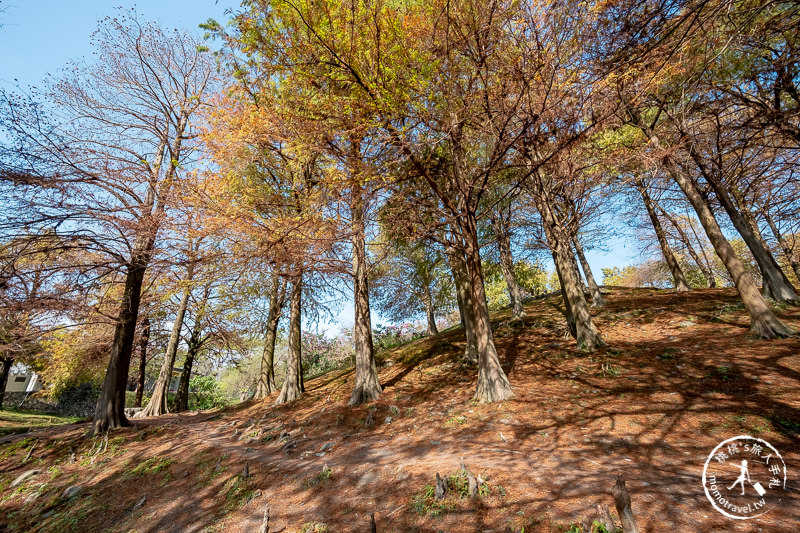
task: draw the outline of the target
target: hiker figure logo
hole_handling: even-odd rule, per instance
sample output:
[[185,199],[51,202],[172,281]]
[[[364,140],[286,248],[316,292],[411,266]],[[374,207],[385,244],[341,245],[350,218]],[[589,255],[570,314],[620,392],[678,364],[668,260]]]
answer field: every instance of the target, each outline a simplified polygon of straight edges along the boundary
[[786,466],[781,456],[775,448],[764,440],[748,436],[738,436],[722,442],[712,451],[705,463],[703,474],[703,484],[707,497],[716,510],[731,519],[750,519],[763,515],[779,503],[786,489]]

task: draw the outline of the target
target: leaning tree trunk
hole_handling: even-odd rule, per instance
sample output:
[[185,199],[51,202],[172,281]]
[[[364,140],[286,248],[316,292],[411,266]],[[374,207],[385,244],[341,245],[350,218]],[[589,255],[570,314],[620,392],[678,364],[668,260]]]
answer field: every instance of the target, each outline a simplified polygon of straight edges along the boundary
[[491,402],[505,400],[512,396],[513,392],[507,377],[501,366],[494,342],[491,328],[490,317],[486,297],[478,236],[477,221],[473,213],[467,213],[460,222],[463,239],[465,246],[465,255],[475,326],[475,330],[478,352],[478,381],[474,398],[480,402]]
[[592,307],[601,307],[605,306],[605,301],[593,275],[591,268],[586,258],[582,247],[577,237],[573,237],[573,242],[577,256],[584,273],[589,288],[592,295]]
[[559,282],[559,289],[565,308],[565,317],[570,335],[577,340],[577,329],[575,319],[569,302],[569,298],[565,289],[565,285],[564,276],[561,271],[561,263],[558,259],[554,251],[552,251],[552,256],[554,263],[556,272]]
[[147,262],[135,262],[128,267],[125,285],[112,343],[109,362],[96,408],[93,426],[89,431],[90,435],[96,435],[109,429],[131,425],[124,413],[126,388],[140,302],[142,286]]
[[284,279],[274,276],[272,293],[270,297],[270,306],[269,308],[264,341],[264,346],[260,368],[259,376],[254,397],[255,400],[263,399],[276,390],[274,378],[274,358],[277,335],[277,330],[284,301],[285,288],[286,284]]
[[665,261],[673,277],[675,290],[679,292],[691,290],[683,272],[670,247],[655,208],[654,203],[650,196],[646,186],[642,179],[636,179],[635,185],[641,196],[657,237]]
[[142,331],[140,339],[140,352],[139,371],[137,381],[137,386],[135,394],[135,399],[134,406],[140,408],[142,405],[144,391],[146,378],[146,362],[147,350],[150,334],[150,323],[149,318],[146,317],[142,322]]
[[[752,212],[743,205],[743,208],[739,210],[742,214],[748,226],[752,231],[761,248],[767,252],[770,261],[779,274],[784,285],[790,287],[793,293],[797,297],[794,287],[788,277],[775,258],[761,232],[758,222]],[[800,298],[799,298],[793,302],[796,303],[800,302]]]
[[786,241],[769,213],[764,209],[763,214],[765,219],[778,244],[790,265],[798,281],[800,282],[800,263],[796,260],[791,247]]
[[[724,235],[710,207],[692,180],[683,172],[668,153],[662,157],[662,164],[672,179],[679,185],[694,209],[714,249],[731,276],[743,302],[751,318],[751,329],[762,338],[771,339],[792,336],[792,331],[776,317],[765,301],[754,282],[749,276],[730,243]],[[657,149],[661,149],[659,139],[635,110],[629,110],[629,114],[634,124],[644,133]]]
[[465,332],[466,347],[462,358],[462,362],[469,365],[478,363],[478,347],[474,314],[474,309],[472,292],[470,288],[469,278],[463,252],[455,247],[449,247],[446,251],[460,305],[461,317]]
[[424,297],[424,302],[426,310],[427,327],[427,332],[428,336],[434,336],[439,334],[438,328],[437,328],[432,295],[429,287],[426,285],[425,289],[426,293]]
[[501,266],[507,286],[512,310],[512,316],[514,320],[523,320],[525,316],[522,299],[522,294],[515,276],[513,258],[511,250],[511,238],[509,230],[502,213],[499,213],[491,219],[495,233]]
[[382,392],[375,363],[370,312],[367,257],[366,259],[363,201],[359,193],[354,190],[354,205],[352,210],[354,231],[352,237],[353,259],[354,295],[355,316],[354,321],[355,363],[355,384],[348,405],[359,405],[377,400]]
[[762,276],[763,282],[772,298],[776,300],[796,303],[800,302],[800,298],[770,252],[763,244],[743,214],[737,209],[724,185],[720,183],[715,179],[708,180],[715,192],[718,199],[728,215],[734,226],[740,234],[751,252],[757,263]]
[[673,169],[672,176],[684,192],[696,211],[699,219],[718,255],[730,274],[751,317],[751,329],[763,338],[778,338],[792,335],[792,331],[777,318],[766,303],[755,284],[736,255],[734,250],[723,234],[710,208],[704,200],[692,181],[678,170]]
[[286,375],[279,395],[274,404],[278,405],[295,400],[300,397],[302,390],[301,381],[302,377],[301,356],[301,312],[302,290],[302,274],[298,274],[294,277],[292,290],[290,298],[289,339]]
[[537,206],[542,218],[546,238],[553,254],[560,280],[565,306],[572,315],[575,328],[574,335],[579,347],[584,350],[591,351],[603,344],[601,337],[593,322],[581,285],[576,261],[571,249],[571,238],[558,220],[550,202],[541,196],[537,196]]
[[700,155],[693,144],[688,147],[689,154],[704,178],[714,191],[717,199],[720,203],[751,252],[759,267],[762,277],[765,293],[775,300],[799,303],[800,299],[788,279],[779,266],[770,252],[756,234],[753,228],[747,221],[742,211],[736,205],[727,187],[715,173],[707,169],[701,155]]
[[0,364],[2,364],[2,368],[0,371],[0,408],[4,407],[3,406],[5,392],[7,385],[9,374],[14,362],[14,357],[0,357]]
[[562,294],[566,297],[565,305],[569,307],[575,326],[575,338],[579,348],[583,350],[592,351],[603,343],[599,333],[594,324],[585,299],[574,264],[574,257],[567,243],[558,238],[555,246],[554,255],[559,267],[558,271],[561,277]]
[[187,347],[187,354],[184,363],[175,399],[175,412],[180,412],[188,410],[189,387],[193,363],[203,344],[202,333],[202,323],[199,314],[191,331]]
[[[708,260],[703,251],[705,259],[701,258],[695,249],[689,237],[679,222],[662,207],[656,204],[661,213],[670,223],[674,227],[678,234],[678,238],[682,243],[693,260],[701,272],[706,282],[706,287],[711,288],[716,287],[713,271],[707,262]],[[696,232],[694,237],[697,237]]]
[[137,417],[159,416],[169,412],[168,405],[168,393],[178,347],[180,340],[180,335],[183,325],[185,315],[191,293],[191,288],[187,286],[182,296],[173,326],[163,363],[150,400],[145,408],[137,414]]

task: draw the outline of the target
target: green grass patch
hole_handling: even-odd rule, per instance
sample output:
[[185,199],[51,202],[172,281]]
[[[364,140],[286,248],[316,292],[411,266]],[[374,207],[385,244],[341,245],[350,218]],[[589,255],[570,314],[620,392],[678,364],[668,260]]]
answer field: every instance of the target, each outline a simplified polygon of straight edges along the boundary
[[170,477],[169,469],[170,465],[174,463],[174,460],[155,456],[140,463],[136,466],[124,472],[129,477],[141,478],[154,476],[160,473],[163,473],[163,484],[165,484],[169,481]]
[[0,436],[20,433],[24,433],[32,429],[42,428],[73,423],[82,419],[78,417],[66,417],[41,413],[4,408],[0,410]]

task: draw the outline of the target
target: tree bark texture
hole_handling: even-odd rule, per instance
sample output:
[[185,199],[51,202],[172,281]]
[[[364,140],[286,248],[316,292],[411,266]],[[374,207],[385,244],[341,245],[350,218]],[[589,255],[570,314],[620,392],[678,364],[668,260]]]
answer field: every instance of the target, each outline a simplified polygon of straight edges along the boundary
[[272,292],[270,296],[270,306],[268,312],[262,357],[260,368],[259,376],[254,397],[255,400],[263,399],[276,390],[274,378],[274,358],[278,324],[280,319],[285,297],[286,283],[284,279],[280,278],[277,275],[273,277],[273,285]]
[[375,362],[371,323],[368,278],[368,267],[366,253],[364,211],[363,200],[359,191],[354,193],[354,202],[351,210],[353,221],[352,247],[353,251],[354,303],[355,310],[354,325],[355,357],[355,384],[348,405],[359,405],[377,400],[382,392]]
[[658,217],[654,203],[650,196],[646,185],[642,179],[637,179],[635,185],[641,196],[657,237],[662,253],[663,258],[667,264],[674,281],[674,289],[679,292],[691,290],[683,272],[669,245],[662,225]]
[[592,295],[592,307],[601,307],[605,306],[605,301],[601,291],[597,284],[578,238],[574,236],[573,242],[578,259],[582,268],[590,291]]
[[764,291],[773,299],[784,302],[800,303],[800,299],[786,276],[760,237],[756,228],[749,224],[742,208],[737,207],[726,186],[713,171],[709,171],[704,164],[702,159],[695,149],[690,146],[689,153],[705,179],[714,191],[714,193],[736,229],[739,233],[758,264],[764,286]]
[[706,286],[709,288],[717,287],[713,272],[704,251],[704,256],[702,259],[695,249],[687,233],[677,220],[659,205],[655,204],[661,212],[663,217],[665,217],[675,229],[677,231],[679,240],[683,243],[687,251],[701,272],[706,282]]
[[515,276],[513,258],[511,250],[511,236],[507,221],[502,212],[494,215],[491,220],[496,238],[500,261],[501,266],[507,286],[511,305],[513,318],[517,320],[522,320],[525,316],[522,299],[522,294]]
[[146,362],[147,350],[150,334],[150,323],[149,318],[145,318],[142,322],[142,331],[139,344],[140,350],[139,373],[138,371],[137,386],[135,396],[134,407],[141,407],[142,405],[146,376]]
[[795,258],[792,248],[781,233],[770,214],[765,210],[763,213],[764,217],[780,248],[793,271],[798,281],[800,281],[800,264]]
[[[94,422],[89,434],[96,435],[109,429],[123,427],[130,425],[124,413],[125,405],[125,394],[139,308],[143,281],[147,262],[135,262],[128,267],[121,305],[112,342],[110,358],[95,412]],[[149,249],[153,249],[151,243]]]
[[510,398],[513,394],[509,381],[501,366],[493,339],[484,283],[476,218],[471,213],[464,216],[461,222],[462,235],[465,246],[465,256],[474,316],[475,330],[478,352],[478,362],[479,370],[475,398],[481,402],[491,402],[504,400]]
[[183,366],[175,399],[175,412],[180,412],[188,410],[188,406],[189,388],[193,364],[197,355],[202,347],[203,343],[202,334],[202,322],[198,314],[193,327],[187,345],[187,354]]
[[286,374],[279,396],[275,402],[276,406],[299,398],[302,392],[301,333],[301,314],[302,292],[302,273],[294,276],[290,298],[289,339]]
[[466,262],[463,251],[453,245],[446,250],[447,255],[453,277],[454,283],[461,305],[461,317],[465,332],[466,345],[462,360],[466,364],[476,364],[478,361],[478,345],[475,330],[474,308],[473,301],[472,292],[470,288]]
[[425,291],[426,289],[425,301],[427,325],[428,326],[427,331],[428,336],[434,336],[439,334],[438,328],[436,324],[436,320],[434,307],[432,299],[432,295],[429,287],[426,286]]
[[7,386],[9,374],[14,362],[14,357],[0,357],[0,364],[2,367],[0,370],[0,408],[4,407],[3,406],[5,391]]
[[601,337],[592,320],[579,279],[576,260],[571,250],[572,239],[567,228],[563,228],[559,222],[549,203],[540,196],[537,199],[537,206],[542,217],[545,234],[552,252],[559,276],[565,305],[568,310],[567,319],[569,323],[569,312],[574,320],[575,330],[574,335],[580,349],[591,351],[603,344]]
[[[718,256],[731,276],[743,302],[751,318],[751,329],[762,338],[770,339],[791,336],[793,332],[777,318],[765,301],[754,282],[749,276],[730,243],[724,235],[708,203],[697,188],[693,180],[682,171],[677,163],[667,154],[661,158],[662,165],[673,180],[679,185],[697,214],[698,218]],[[640,128],[656,148],[660,148],[660,142],[657,136],[644,122],[640,115],[634,110],[629,109],[629,115],[636,126]]]
[[191,294],[191,287],[187,286],[184,291],[178,308],[165,355],[165,357],[150,400],[145,408],[137,414],[137,417],[157,416],[165,414],[169,412],[168,405],[168,392],[171,381],[181,333],[186,312]]

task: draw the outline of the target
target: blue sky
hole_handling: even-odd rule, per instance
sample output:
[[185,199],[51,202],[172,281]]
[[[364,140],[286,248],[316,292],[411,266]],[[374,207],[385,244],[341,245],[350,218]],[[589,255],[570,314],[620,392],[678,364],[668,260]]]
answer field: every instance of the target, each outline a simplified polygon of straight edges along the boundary
[[[117,3],[100,0],[62,1],[0,0],[0,8],[6,10],[0,14],[0,62],[0,87],[9,91],[17,84],[24,88],[38,85],[48,73],[55,75],[70,60],[91,55],[90,37],[103,17],[114,14]],[[233,0],[141,0],[135,3],[127,2],[120,4],[125,8],[135,7],[142,16],[142,20],[155,21],[166,27],[178,27],[201,32],[197,26],[211,17],[223,23],[227,20],[225,10],[239,5]],[[601,269],[613,266],[622,266],[639,261],[637,250],[620,237],[610,236],[603,245],[608,251],[588,251],[587,257],[598,280],[602,280]],[[349,302],[344,302],[338,321],[344,324],[353,323],[353,309]],[[334,332],[338,324],[321,324],[321,329]]]
[[15,77],[22,86],[35,85],[48,73],[55,74],[68,60],[90,55],[90,37],[100,19],[115,12],[115,7],[121,5],[125,8],[136,7],[144,20],[157,21],[166,27],[178,27],[197,30],[199,24],[212,17],[222,22],[226,19],[224,10],[238,4],[227,0],[163,0],[140,0],[136,2],[110,2],[106,0],[56,1],[22,0],[1,0],[0,7],[5,10],[0,15],[0,23],[4,24],[0,31],[0,83],[6,89]]

